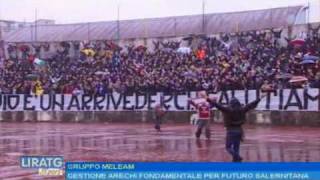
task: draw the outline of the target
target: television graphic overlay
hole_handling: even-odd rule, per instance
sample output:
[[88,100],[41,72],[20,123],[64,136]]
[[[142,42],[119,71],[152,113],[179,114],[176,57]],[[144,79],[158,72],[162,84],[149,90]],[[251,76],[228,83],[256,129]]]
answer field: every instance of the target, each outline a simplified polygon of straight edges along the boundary
[[62,176],[64,173],[64,160],[62,156],[23,156],[21,157],[20,158],[20,164],[21,168],[28,169],[37,169],[40,176]]

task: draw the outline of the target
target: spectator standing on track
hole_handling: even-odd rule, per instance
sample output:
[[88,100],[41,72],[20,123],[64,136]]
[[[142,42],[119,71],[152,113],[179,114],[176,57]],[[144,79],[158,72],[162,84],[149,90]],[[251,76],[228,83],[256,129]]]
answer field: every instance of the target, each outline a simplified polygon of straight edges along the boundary
[[210,129],[211,108],[210,104],[206,101],[207,97],[207,95],[205,91],[203,91],[199,93],[199,97],[202,98],[198,100],[201,102],[195,102],[195,100],[189,100],[189,103],[194,106],[197,110],[198,111],[198,115],[197,128],[195,135],[197,139],[199,139],[201,135],[203,128],[205,129],[205,134],[207,139],[210,139],[211,134]]
[[257,107],[258,104],[263,97],[265,97],[265,93],[262,97],[244,106],[240,103],[238,99],[236,98],[231,99],[229,104],[228,106],[224,106],[216,102],[216,99],[213,99],[207,98],[207,101],[213,106],[214,106],[223,113],[224,121],[224,127],[225,125],[227,131],[226,138],[226,150],[231,154],[233,159],[232,161],[235,162],[242,162],[242,158],[240,155],[240,145],[241,141],[243,141],[244,132],[242,126],[246,121],[246,113],[251,110]]
[[161,126],[163,119],[163,118],[167,112],[164,108],[163,102],[163,98],[165,97],[161,96],[160,99],[160,103],[155,106],[154,110],[154,114],[153,117],[154,115],[155,124],[154,128],[159,132],[161,132],[160,124]]

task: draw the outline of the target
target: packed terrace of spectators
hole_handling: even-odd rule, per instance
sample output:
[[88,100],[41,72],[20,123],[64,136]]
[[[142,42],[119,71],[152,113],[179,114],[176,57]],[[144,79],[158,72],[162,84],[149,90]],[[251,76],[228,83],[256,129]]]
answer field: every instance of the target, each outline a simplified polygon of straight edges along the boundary
[[286,38],[283,44],[282,29],[271,29],[259,31],[240,32],[228,34],[222,33],[216,36],[192,36],[183,38],[179,41],[174,40],[154,41],[152,49],[141,45],[137,46],[132,44],[121,47],[114,41],[107,40],[103,41],[77,42],[60,42],[51,56],[46,58],[40,58],[40,52],[45,52],[51,49],[48,43],[35,44],[29,43],[20,44],[10,43],[6,46],[7,56],[0,61],[0,92],[7,94],[49,94],[53,93],[74,94],[92,94],[103,95],[114,91],[122,93],[167,92],[179,92],[205,90],[212,92],[227,90],[257,89],[264,87],[269,90],[288,88],[301,88],[305,87],[320,88],[320,40],[319,27],[313,27],[309,26],[309,30],[298,37]]

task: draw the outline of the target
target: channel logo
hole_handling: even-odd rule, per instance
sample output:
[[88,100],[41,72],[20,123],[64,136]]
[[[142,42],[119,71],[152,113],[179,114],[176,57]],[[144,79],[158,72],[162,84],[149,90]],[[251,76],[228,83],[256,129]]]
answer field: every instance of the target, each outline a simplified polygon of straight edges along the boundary
[[38,174],[44,176],[51,176],[49,175],[56,176],[63,175],[64,161],[63,157],[61,156],[22,156],[20,159],[20,164],[21,168],[38,169]]

